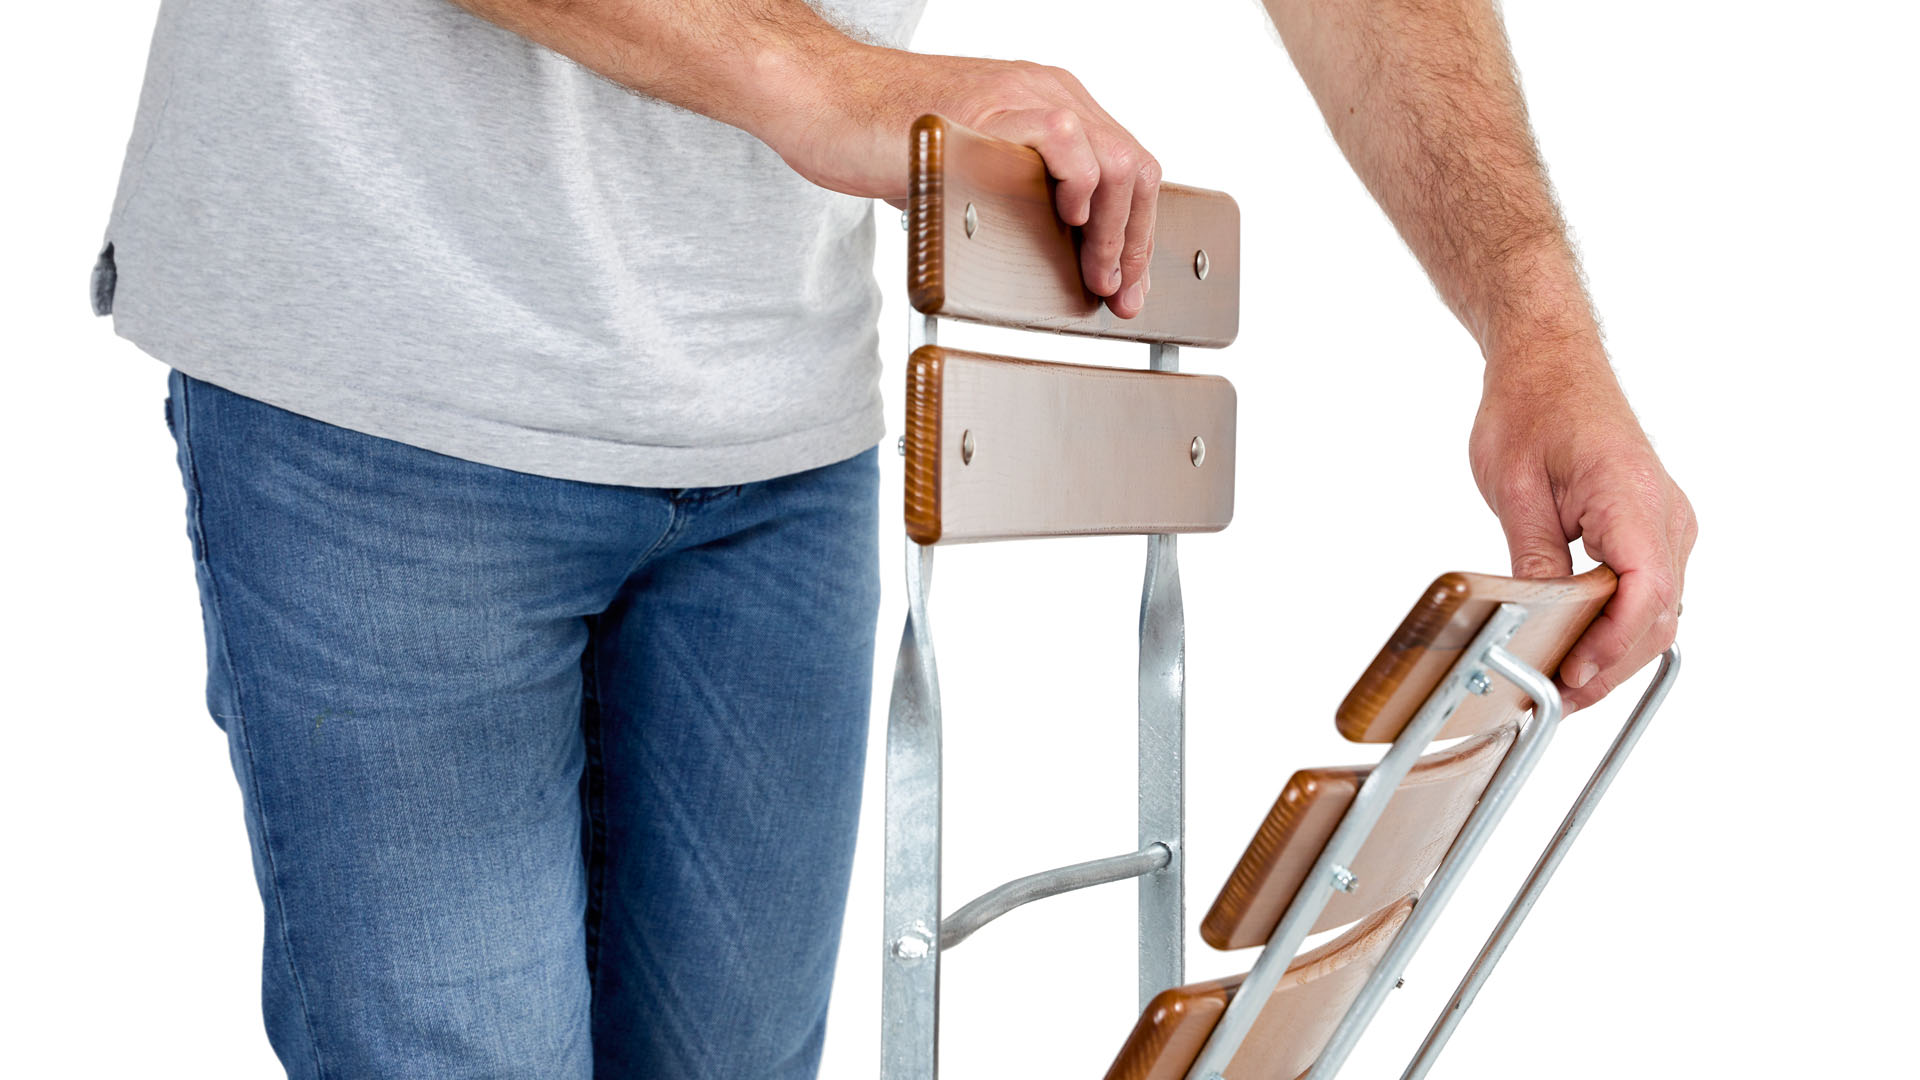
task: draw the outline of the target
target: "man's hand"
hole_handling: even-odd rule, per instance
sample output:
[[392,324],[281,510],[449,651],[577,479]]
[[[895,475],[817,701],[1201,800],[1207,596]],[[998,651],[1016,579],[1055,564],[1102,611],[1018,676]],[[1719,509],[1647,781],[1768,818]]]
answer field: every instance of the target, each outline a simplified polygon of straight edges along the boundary
[[1559,680],[1568,712],[1594,703],[1674,642],[1686,564],[1698,531],[1690,504],[1659,462],[1602,357],[1569,362],[1536,360],[1511,367],[1493,361],[1488,364],[1482,401],[1469,444],[1473,475],[1504,529],[1516,577],[1551,577],[1572,574],[1568,543],[1581,539],[1588,555],[1618,573],[1617,593],[1561,664]]
[[827,67],[839,69],[810,95],[821,108],[792,125],[777,125],[762,135],[800,174],[823,186],[852,194],[899,200],[906,195],[905,132],[917,116],[935,112],[977,131],[1036,149],[1056,183],[1054,204],[1062,221],[1082,228],[1081,268],[1086,287],[1123,318],[1136,316],[1145,302],[1161,171],[1157,161],[1093,99],[1082,84],[1068,71],[1029,63],[917,54],[849,44],[854,48]]
[[1057,211],[1068,224],[1083,227],[1082,272],[1087,288],[1123,318],[1136,316],[1144,303],[1160,172],[1157,162],[1065,71],[1032,64],[909,53],[856,42],[800,0],[455,0],[477,14],[567,56],[616,83],[743,129],[762,140],[807,180],[850,195],[897,200],[906,197],[908,132],[917,116],[936,112],[978,131],[1036,148],[1055,180]]
[[1575,538],[1619,575],[1618,592],[1560,667],[1569,709],[1594,703],[1673,641],[1686,560],[1696,534],[1691,508],[1659,462],[1611,374],[1572,248],[1536,148],[1495,0],[1265,0],[1268,11],[1348,159],[1402,234],[1486,359],[1483,397],[1469,446],[1474,475],[1505,530],[1517,576],[1571,574],[1568,543]]

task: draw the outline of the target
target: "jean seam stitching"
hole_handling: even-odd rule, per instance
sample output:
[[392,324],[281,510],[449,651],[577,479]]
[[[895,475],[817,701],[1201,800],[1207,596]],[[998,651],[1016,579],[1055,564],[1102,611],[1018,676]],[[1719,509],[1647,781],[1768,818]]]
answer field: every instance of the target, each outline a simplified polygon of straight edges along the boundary
[[280,917],[280,937],[287,956],[287,969],[300,1003],[302,1021],[307,1033],[316,1075],[324,1080],[328,1073],[321,1059],[319,1044],[303,980],[299,976],[288,931],[288,917],[280,888],[277,861],[274,855],[266,809],[259,785],[240,680],[231,657],[219,588],[213,571],[203,514],[204,492],[198,473],[197,458],[191,447],[192,424],[186,377],[182,376],[180,415],[175,418],[182,428],[181,441],[186,450],[187,472],[194,489],[192,508],[195,528],[200,536],[200,557],[207,570],[208,591],[219,633],[221,660],[231,681],[235,702],[235,715],[231,718],[239,723],[241,744],[247,759],[247,784],[252,790],[260,824],[262,850],[268,865],[267,882]]

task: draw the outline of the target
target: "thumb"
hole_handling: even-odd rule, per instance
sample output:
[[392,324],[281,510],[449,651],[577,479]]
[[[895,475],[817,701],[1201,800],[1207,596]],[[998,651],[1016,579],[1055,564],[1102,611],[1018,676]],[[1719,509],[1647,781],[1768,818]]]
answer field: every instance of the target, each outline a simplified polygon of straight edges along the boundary
[[1504,499],[1497,511],[1510,552],[1513,576],[1521,578],[1567,577],[1573,573],[1569,543],[1549,487],[1543,476],[1539,485],[1521,491],[1514,497]]

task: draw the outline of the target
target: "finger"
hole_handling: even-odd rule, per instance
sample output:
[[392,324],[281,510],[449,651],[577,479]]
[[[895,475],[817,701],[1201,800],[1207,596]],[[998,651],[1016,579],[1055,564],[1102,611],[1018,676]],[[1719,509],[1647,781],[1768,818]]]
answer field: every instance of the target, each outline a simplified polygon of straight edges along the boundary
[[1509,549],[1513,576],[1521,578],[1567,577],[1573,572],[1568,539],[1549,486],[1543,475],[1536,479],[1529,477],[1504,491],[1496,508]]
[[1120,259],[1121,283],[1117,292],[1107,300],[1109,305],[1121,318],[1132,318],[1142,310],[1151,283],[1148,272],[1154,245],[1154,229],[1161,175],[1157,161],[1149,157],[1137,169],[1133,185],[1123,247]]
[[1091,201],[1101,178],[1100,163],[1079,116],[1071,109],[1057,108],[1042,110],[1025,110],[1004,115],[1000,123],[982,126],[983,132],[1022,143],[1039,151],[1049,175],[1056,180],[1054,199],[1056,211],[1065,224],[1078,226],[1086,224],[1090,215]]
[[[1582,532],[1590,555],[1613,568],[1619,579],[1613,598],[1569,652],[1560,669],[1561,682],[1573,693],[1569,703],[1577,707],[1597,700],[1672,642],[1673,610],[1679,599],[1679,580],[1672,549],[1666,538],[1666,514],[1639,502],[1625,508],[1602,506],[1582,519]],[[1619,497],[1637,499],[1630,484]]]
[[1127,223],[1131,212],[1133,192],[1144,153],[1136,144],[1115,142],[1095,146],[1100,159],[1099,185],[1092,198],[1090,215],[1083,229],[1081,251],[1082,274],[1090,291],[1099,296],[1110,297],[1119,293],[1123,279],[1120,263],[1127,239]]

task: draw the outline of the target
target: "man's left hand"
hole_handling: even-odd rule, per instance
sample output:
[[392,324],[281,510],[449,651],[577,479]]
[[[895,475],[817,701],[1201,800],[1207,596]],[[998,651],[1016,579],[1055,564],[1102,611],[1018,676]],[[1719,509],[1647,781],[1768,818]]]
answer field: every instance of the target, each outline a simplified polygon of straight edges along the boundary
[[1569,544],[1579,538],[1590,557],[1611,567],[1619,576],[1616,594],[1562,662],[1559,679],[1568,712],[1594,703],[1674,643],[1687,561],[1698,533],[1692,506],[1660,462],[1603,359],[1564,363],[1488,364],[1483,396],[1470,441],[1470,457],[1476,483],[1503,525],[1516,577],[1548,577],[1572,574]]

